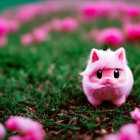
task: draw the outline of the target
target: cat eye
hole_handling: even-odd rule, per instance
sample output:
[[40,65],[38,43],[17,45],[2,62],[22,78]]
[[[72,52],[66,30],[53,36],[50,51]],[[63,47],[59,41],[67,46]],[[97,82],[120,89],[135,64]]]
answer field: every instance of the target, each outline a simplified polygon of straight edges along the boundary
[[97,74],[98,79],[101,79],[102,77],[102,72],[103,71],[99,70],[98,69]]
[[119,76],[120,74],[118,69],[115,69],[114,72],[114,78],[119,78]]

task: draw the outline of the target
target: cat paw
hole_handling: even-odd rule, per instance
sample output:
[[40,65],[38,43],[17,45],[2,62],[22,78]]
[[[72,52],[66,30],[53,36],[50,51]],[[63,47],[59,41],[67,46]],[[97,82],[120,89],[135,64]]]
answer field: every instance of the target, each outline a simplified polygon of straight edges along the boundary
[[125,104],[126,99],[123,97],[121,98],[120,98],[116,100],[115,99],[112,103],[118,107],[120,107],[124,102]]
[[102,102],[103,101],[92,98],[88,98],[88,101],[94,106],[98,106],[102,104]]

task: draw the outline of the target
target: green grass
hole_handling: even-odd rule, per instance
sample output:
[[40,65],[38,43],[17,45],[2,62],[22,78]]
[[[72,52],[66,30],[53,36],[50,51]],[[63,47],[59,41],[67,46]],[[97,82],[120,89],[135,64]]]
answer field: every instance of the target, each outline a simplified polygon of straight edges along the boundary
[[[139,45],[129,44],[124,44],[126,51],[129,65],[134,74],[135,82],[133,90],[130,96],[125,104],[119,108],[112,105],[113,104],[105,103],[97,108],[90,105],[84,95],[81,84],[82,77],[78,74],[85,69],[90,51],[93,48],[103,48],[104,46],[99,47],[95,45],[95,43],[84,37],[84,33],[88,33],[92,27],[97,27],[102,28],[110,26],[120,27],[119,23],[109,21],[103,24],[103,20],[89,25],[81,25],[79,29],[76,33],[71,34],[51,33],[49,39],[45,42],[41,44],[28,47],[23,47],[20,43],[20,38],[22,34],[29,31],[33,28],[40,24],[36,20],[31,23],[26,25],[18,32],[9,36],[9,44],[4,48],[0,48],[0,122],[4,123],[7,118],[13,115],[19,115],[31,118],[43,124],[44,128],[49,135],[46,139],[77,139],[83,135],[95,137],[100,136],[95,130],[100,130],[105,128],[109,129],[113,127],[116,132],[119,129],[121,125],[132,122],[132,120],[129,114],[135,107],[140,105],[140,64],[140,49]],[[98,125],[97,118],[100,118],[100,124]],[[12,135],[12,133],[8,131],[8,135]],[[50,18],[46,18],[47,21]]]

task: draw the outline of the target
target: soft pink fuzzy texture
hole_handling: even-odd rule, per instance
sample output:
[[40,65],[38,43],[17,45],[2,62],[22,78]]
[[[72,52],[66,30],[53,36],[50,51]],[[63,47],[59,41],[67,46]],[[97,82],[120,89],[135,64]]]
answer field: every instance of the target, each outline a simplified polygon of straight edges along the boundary
[[0,140],[2,140],[5,136],[6,135],[6,131],[3,125],[1,123],[0,125]]
[[[121,48],[114,52],[110,50],[104,51],[102,50],[92,49],[88,63],[86,68],[84,72],[81,73],[82,77],[83,75],[83,79],[82,83],[84,92],[89,102],[93,105],[100,105],[103,101],[107,101],[106,100],[111,102],[115,105],[120,106],[124,103],[125,103],[126,99],[130,93],[131,90],[134,82],[132,73],[127,64],[125,53],[125,49]],[[116,80],[113,76],[112,78],[114,68],[115,69],[119,69],[120,71],[120,77],[117,79]],[[104,73],[101,79],[99,79],[97,78],[96,74],[98,70],[106,71],[105,74],[106,72],[105,76]],[[107,73],[111,73],[112,71],[112,75]],[[123,80],[119,80],[123,78]],[[92,77],[92,79],[89,78]]]
[[26,46],[30,45],[34,43],[32,34],[28,33],[26,34],[24,34],[21,38],[21,43],[25,46]]
[[10,117],[5,123],[6,127],[10,130],[12,131],[16,131],[22,134],[22,136],[14,135],[16,136],[12,136],[8,139],[11,140],[44,140],[45,136],[45,131],[43,129],[42,125],[39,123],[32,120],[28,118],[13,116],[14,117]]
[[91,35],[91,36],[96,42],[96,43],[101,45],[102,44],[110,46],[118,47],[119,46],[123,43],[124,39],[123,34],[120,29],[116,28],[105,28],[107,29],[93,31]]
[[130,42],[137,42],[135,43],[140,42],[140,24],[133,24],[127,23],[129,24],[125,24],[124,27],[124,32],[126,40]]

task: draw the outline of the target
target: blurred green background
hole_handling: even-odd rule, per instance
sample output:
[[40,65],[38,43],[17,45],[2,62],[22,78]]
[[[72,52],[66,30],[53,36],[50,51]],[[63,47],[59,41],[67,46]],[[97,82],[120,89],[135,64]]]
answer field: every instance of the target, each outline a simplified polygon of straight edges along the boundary
[[2,11],[7,8],[11,8],[18,5],[28,3],[33,2],[46,1],[44,0],[0,0],[0,11]]

